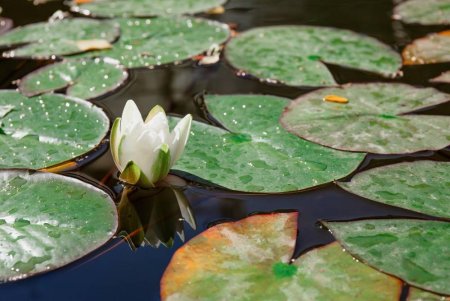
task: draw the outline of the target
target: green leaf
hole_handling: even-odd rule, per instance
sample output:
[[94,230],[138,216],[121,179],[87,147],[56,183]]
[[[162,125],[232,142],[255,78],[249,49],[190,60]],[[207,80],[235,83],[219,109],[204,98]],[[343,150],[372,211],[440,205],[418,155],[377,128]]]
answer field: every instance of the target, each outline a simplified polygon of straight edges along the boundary
[[450,218],[450,204],[449,200],[450,192],[450,162],[416,161],[415,162],[390,165],[372,169],[358,174],[352,178],[351,182],[338,182],[339,186],[351,192],[363,197],[379,202],[431,215]]
[[[298,138],[282,129],[278,119],[289,100],[277,97],[258,95],[229,95],[227,96],[207,96],[206,101],[209,112],[231,132],[209,125],[197,122],[193,122],[190,136],[184,152],[173,168],[184,171],[224,187],[235,190],[253,192],[283,192],[304,189],[327,183],[346,176],[358,167],[364,158],[364,154],[336,151]],[[172,125],[179,119],[172,118]]]
[[[449,100],[450,96],[432,88],[416,88],[402,84],[372,83],[370,84],[352,84],[341,87],[321,89],[299,97],[288,106],[281,119],[283,126],[289,131],[303,138],[316,143],[341,150],[366,152],[382,154],[412,153],[424,150],[439,150],[450,144],[450,116],[422,115],[415,114],[411,112],[443,103]],[[324,100],[331,95],[347,98],[348,103],[337,103]]]
[[118,61],[127,68],[152,67],[170,63],[175,63],[189,59],[206,51],[213,45],[224,43],[227,39],[229,35],[229,29],[227,25],[209,20],[196,18],[178,17],[175,18],[163,17],[148,19],[135,19],[131,18],[123,19],[116,19],[120,23],[121,33],[120,39],[114,44],[112,48],[99,51],[95,51],[75,56],[78,57],[92,57],[96,56],[109,57]]
[[98,97],[110,92],[116,89],[126,81],[128,74],[123,67],[109,60],[99,60],[65,61],[46,66],[35,71],[29,74],[22,79],[19,84],[19,89],[21,93],[27,96],[32,96],[65,88],[67,88],[66,94],[83,99],[90,99]]
[[402,53],[404,65],[412,65],[429,64],[446,62],[450,61],[450,31],[443,31],[445,32],[432,33],[424,37],[415,40],[410,44],[405,47]]
[[427,25],[450,24],[450,0],[430,0],[426,1],[420,0],[410,0],[401,3],[394,8],[394,18],[399,19],[406,23],[413,23],[418,24]]
[[113,42],[119,35],[119,29],[117,25],[114,21],[101,21],[83,18],[75,18],[73,19],[65,19],[57,21],[36,23],[16,28],[3,35],[0,36],[0,47],[5,47],[18,46],[22,44],[26,45],[4,53],[8,57],[29,57],[37,59],[47,59],[53,56],[58,56],[84,52],[85,51],[78,43],[81,41],[98,41]]
[[226,48],[226,57],[235,68],[251,74],[263,80],[276,81],[289,85],[298,86],[326,86],[336,84],[332,75],[323,62],[376,73],[386,76],[392,76],[396,74],[401,66],[401,60],[399,55],[387,46],[372,38],[346,30],[322,27],[302,26],[274,26],[254,29],[245,32],[232,39]]
[[145,17],[167,15],[192,14],[203,12],[226,3],[226,0],[129,0],[125,1],[119,0],[98,0],[78,5],[72,5],[71,10],[75,12],[97,17]]
[[401,290],[401,282],[394,278],[379,272],[355,260],[336,243],[309,251],[292,263],[290,261],[294,251],[297,229],[297,213],[276,213],[255,215],[236,222],[223,223],[208,229],[188,242],[175,253],[161,280],[161,300],[228,300],[230,295],[235,300],[333,300],[337,301],[352,300],[358,295],[358,300],[398,300]]
[[86,101],[57,94],[47,94],[36,97],[27,98],[15,91],[9,90],[0,90],[0,107],[13,105],[14,109],[0,120],[3,129],[6,135],[0,135],[0,147],[2,151],[0,155],[0,168],[19,167],[37,169],[49,167],[83,155],[97,147],[101,142],[109,130],[109,119],[101,109]]
[[0,260],[0,282],[20,279],[59,268],[84,256],[106,243],[115,233],[117,226],[117,215],[114,203],[108,194],[93,186],[72,178],[49,173],[30,173],[26,171],[0,171],[0,185],[2,189],[0,196],[0,229],[1,237]]
[[425,291],[419,289],[412,286],[409,290],[407,301],[450,301],[450,297],[447,297],[438,295]]
[[450,288],[448,284],[450,277],[450,223],[446,222],[400,219],[383,220],[366,220],[351,222],[331,222],[325,224],[344,248],[357,258],[383,272],[399,277],[410,284],[423,289],[446,295],[450,295]]

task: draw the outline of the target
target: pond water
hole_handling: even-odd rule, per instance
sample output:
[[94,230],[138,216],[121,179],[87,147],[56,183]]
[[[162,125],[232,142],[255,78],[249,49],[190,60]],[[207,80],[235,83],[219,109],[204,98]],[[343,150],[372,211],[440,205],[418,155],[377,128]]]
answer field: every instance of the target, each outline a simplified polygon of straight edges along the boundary
[[[172,248],[158,248],[144,247],[133,251],[124,240],[117,238],[87,257],[53,272],[10,283],[0,284],[0,300],[121,300],[137,298],[148,300],[159,300],[159,281],[174,252],[184,243],[177,237]],[[299,229],[295,257],[312,248],[332,241],[332,235],[318,226],[318,220],[352,220],[371,217],[426,217],[417,213],[376,203],[346,192],[333,183],[303,192],[270,195],[237,193],[218,188],[210,188],[191,182],[185,190],[185,194],[190,203],[197,222],[197,229],[193,230],[186,224],[184,225],[186,240],[205,230],[209,226],[219,221],[240,219],[257,212],[296,210],[300,212]],[[414,39],[446,28],[441,26],[411,26],[390,20],[394,1],[388,0],[231,0],[225,5],[226,13],[219,15],[199,15],[233,25],[239,31],[259,26],[283,24],[301,24],[327,26],[351,30],[375,37],[399,51]],[[151,70],[143,69],[131,71],[130,79],[124,87],[107,96],[100,98],[94,102],[105,108],[112,119],[121,114],[126,100],[134,99],[142,112],[146,112],[156,104],[163,106],[166,111],[176,114],[192,113],[199,121],[204,117],[194,98],[204,91],[212,94],[261,93],[294,98],[311,90],[261,83],[253,79],[238,77],[235,70],[222,60],[219,64],[199,67],[193,62]],[[1,0],[2,16],[12,18],[16,26],[47,20],[57,9],[68,10],[59,0],[36,6],[26,0]],[[0,88],[15,88],[13,81],[22,77],[31,71],[50,62],[0,59]],[[369,155],[358,171],[397,162],[429,158],[450,162],[450,148],[435,152],[427,152],[406,156],[393,156]],[[419,85],[430,86],[428,80],[450,69],[450,64],[427,65],[403,67],[404,76],[396,81]],[[114,183],[110,172],[114,165],[109,152],[104,152],[79,170],[69,173],[89,177],[99,181],[107,179],[106,183]],[[335,66],[329,66],[338,83],[376,81],[390,81],[378,76]],[[446,104],[435,107],[425,112],[450,116],[450,106]],[[444,92],[450,92],[450,85],[435,85]],[[168,215],[157,223],[173,222],[173,216]]]

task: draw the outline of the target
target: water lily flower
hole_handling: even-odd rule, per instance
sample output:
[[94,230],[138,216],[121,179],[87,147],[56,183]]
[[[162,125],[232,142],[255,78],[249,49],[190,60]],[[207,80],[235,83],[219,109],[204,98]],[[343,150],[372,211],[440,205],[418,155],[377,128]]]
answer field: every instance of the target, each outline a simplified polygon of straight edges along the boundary
[[130,184],[139,186],[146,188],[154,187],[156,183],[167,176],[170,169],[179,158],[183,152],[189,136],[192,119],[192,116],[189,114],[179,121],[171,133],[170,132],[168,120],[163,108],[159,106],[155,106],[149,113],[144,122],[141,114],[134,101],[128,100],[122,114],[122,118],[117,118],[112,126],[110,143],[112,155],[115,163],[121,173],[120,179]]

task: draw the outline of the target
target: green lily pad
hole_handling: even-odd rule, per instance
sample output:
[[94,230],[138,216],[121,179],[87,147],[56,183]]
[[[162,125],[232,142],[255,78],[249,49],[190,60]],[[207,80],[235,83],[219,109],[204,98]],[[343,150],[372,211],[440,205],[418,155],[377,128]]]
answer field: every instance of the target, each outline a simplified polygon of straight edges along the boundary
[[15,171],[0,171],[0,185],[2,189],[0,196],[0,282],[25,278],[40,273],[56,269],[72,262],[86,255],[105,243],[114,235],[117,227],[117,215],[114,203],[108,194],[101,190],[79,180],[54,174],[13,170]]
[[229,189],[250,192],[283,192],[304,189],[327,183],[346,176],[357,168],[364,158],[365,154],[336,151],[301,139],[285,131],[278,122],[279,117],[290,100],[283,98],[259,95],[229,95],[225,96],[207,96],[206,101],[209,112],[230,131],[213,126],[193,121],[190,137],[186,149],[174,168],[194,175]]
[[116,40],[119,35],[119,29],[117,25],[114,21],[101,21],[83,18],[75,18],[73,19],[66,19],[50,22],[46,22],[36,23],[16,28],[0,36],[0,47],[19,47],[13,50],[5,52],[3,55],[7,57],[30,57],[36,59],[43,59],[83,52],[97,48],[110,47],[110,43]]
[[450,24],[450,0],[430,0],[426,1],[420,0],[409,0],[402,3],[395,7],[394,12],[394,18],[399,19],[406,23],[415,23],[425,25]]
[[430,80],[430,82],[439,83],[450,83],[450,71],[445,71],[447,72],[444,72],[440,75]]
[[90,151],[99,145],[109,130],[109,119],[101,109],[88,102],[78,99],[56,94],[45,94],[37,97],[27,98],[18,92],[10,90],[1,90],[0,95],[0,118],[2,134],[0,134],[0,147],[2,151],[0,155],[0,168],[20,168],[18,167],[37,169],[48,167],[73,159]]
[[449,295],[450,291],[449,281],[450,277],[450,223],[446,222],[400,219],[383,220],[366,220],[350,222],[333,222],[325,224],[344,248],[357,258],[381,271],[398,277],[414,286],[440,294]]
[[65,88],[67,88],[66,94],[83,99],[90,99],[95,98],[110,92],[116,89],[124,83],[128,77],[127,71],[121,66],[111,60],[107,60],[95,59],[97,60],[66,61],[46,66],[37,70],[24,77],[19,84],[19,89],[21,93],[27,96],[32,96]]
[[118,42],[115,43],[112,48],[99,51],[95,51],[76,56],[79,57],[91,57],[96,56],[105,57],[109,57],[119,61],[123,65],[129,68],[150,67],[158,66],[164,64],[180,62],[202,53],[206,51],[214,45],[224,43],[228,38],[230,32],[228,26],[214,21],[196,18],[178,17],[175,18],[163,17],[148,19],[118,19],[121,30],[121,36]]
[[450,301],[450,297],[446,297],[444,296],[438,295],[425,291],[421,290],[417,288],[411,287],[409,290],[407,301]]
[[[370,84],[352,84],[341,87],[321,89],[299,97],[288,106],[281,119],[283,126],[289,131],[305,139],[330,147],[342,150],[386,154],[412,153],[424,150],[438,150],[450,145],[450,116],[424,115],[415,114],[411,112],[449,101],[450,96],[432,88],[417,88],[402,84],[372,83]],[[347,100],[346,104],[329,101],[332,96],[338,96]]]
[[353,300],[357,295],[359,300],[398,300],[401,290],[401,282],[394,278],[379,272],[361,263],[357,262],[336,243],[307,252],[294,262],[289,261],[293,254],[297,232],[297,213],[279,213],[277,214],[255,215],[236,222],[220,224],[210,228],[188,242],[175,253],[161,280],[161,300],[228,300],[230,295],[235,300],[332,300],[340,301]]
[[245,32],[232,39],[226,48],[226,57],[235,68],[251,74],[263,80],[275,81],[294,86],[320,86],[335,85],[336,83],[332,75],[324,63],[334,64],[351,68],[373,72],[386,76],[394,76],[401,66],[401,59],[399,55],[387,46],[373,38],[355,33],[351,31],[333,28],[304,26],[274,26],[254,29]]
[[421,38],[415,40],[410,44],[406,46],[402,53],[403,59],[403,64],[408,65],[433,64],[434,63],[450,62],[450,31],[446,31],[438,33],[433,33]]
[[373,169],[360,173],[353,177],[351,182],[341,182],[337,184],[348,191],[369,199],[379,202],[431,215],[450,218],[450,162],[418,161],[410,163],[403,163],[385,166]]
[[87,15],[99,17],[145,17],[171,15],[190,14],[199,13],[224,4],[227,0],[129,0],[125,1],[119,0],[94,0],[77,5],[73,4],[72,3],[71,10],[75,12]]

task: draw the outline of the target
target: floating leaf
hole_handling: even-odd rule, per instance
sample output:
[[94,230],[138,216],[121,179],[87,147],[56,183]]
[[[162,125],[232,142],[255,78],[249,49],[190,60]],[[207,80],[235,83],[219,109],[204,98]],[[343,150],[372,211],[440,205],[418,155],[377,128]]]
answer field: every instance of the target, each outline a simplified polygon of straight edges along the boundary
[[73,3],[71,10],[78,13],[98,17],[145,17],[171,15],[189,14],[200,13],[221,5],[227,1],[225,0],[129,0],[125,1],[121,0],[92,0],[90,1],[84,1],[81,3]]
[[161,17],[149,19],[119,19],[116,21],[120,23],[121,35],[119,41],[114,44],[113,48],[100,51],[88,52],[77,57],[89,57],[98,56],[109,57],[117,60],[126,67],[131,68],[159,66],[163,64],[179,62],[190,58],[203,52],[211,48],[211,46],[225,42],[229,35],[229,31],[228,26],[214,21],[196,18],[179,17],[175,18]]
[[3,34],[8,31],[13,27],[13,22],[12,20],[8,18],[0,17],[0,35]]
[[412,43],[405,47],[402,54],[403,58],[403,63],[406,65],[411,65],[428,64],[444,62],[450,62],[450,31],[445,31],[443,32],[430,34],[422,38],[414,40]]
[[99,189],[75,179],[49,173],[41,173],[13,170],[15,171],[0,171],[0,185],[2,189],[0,196],[0,254],[0,282],[20,279],[61,267],[86,255],[105,243],[114,235],[117,227],[117,215],[114,203],[106,193]]
[[253,29],[245,32],[232,39],[226,48],[226,56],[234,67],[264,80],[277,81],[290,85],[299,86],[324,86],[337,84],[332,75],[323,62],[377,73],[387,76],[393,76],[401,66],[401,60],[399,55],[387,46],[372,38],[346,30],[322,27],[300,26],[276,26]]
[[394,12],[394,18],[399,19],[406,23],[415,23],[425,25],[446,24],[450,24],[450,0],[427,0],[426,2],[422,0],[409,0],[402,3],[395,7]]
[[109,60],[105,60],[95,59],[97,60],[65,61],[43,67],[23,78],[19,84],[19,89],[21,93],[27,96],[32,96],[48,92],[67,88],[66,94],[84,99],[90,99],[95,98],[112,91],[116,89],[126,81],[128,74],[123,67]]
[[15,91],[9,90],[0,90],[0,108],[6,107],[11,110],[0,119],[1,127],[5,134],[0,135],[0,147],[2,151],[0,155],[0,168],[22,167],[36,169],[48,167],[74,158],[84,154],[93,149],[102,141],[109,129],[109,119],[101,109],[85,101],[56,94],[46,94],[38,97],[28,98]]
[[190,173],[214,183],[230,189],[251,192],[283,192],[304,189],[323,184],[344,177],[356,169],[364,158],[364,154],[343,152],[334,150],[300,139],[284,130],[278,122],[279,117],[290,100],[278,97],[258,95],[229,95],[227,96],[207,96],[206,101],[209,110],[230,132],[220,128],[197,122],[193,122],[190,137],[184,153],[174,168]]
[[380,220],[366,220],[350,222],[339,222],[325,223],[339,242],[354,256],[383,272],[394,275],[417,287],[438,293],[449,295],[450,291],[449,281],[450,277],[450,223],[446,222],[400,219]]
[[398,300],[401,289],[400,281],[355,261],[335,243],[308,252],[293,263],[289,263],[294,251],[297,228],[297,213],[276,213],[278,214],[255,215],[233,223],[220,224],[210,228],[177,250],[165,272],[161,281],[161,300],[228,300],[230,295],[235,300],[349,300],[358,295],[358,300]]
[[[352,84],[341,87],[321,89],[300,97],[291,103],[287,108],[281,119],[283,126],[291,132],[307,140],[338,149],[344,150],[384,154],[411,153],[423,150],[439,150],[450,144],[450,117],[446,116],[424,115],[414,114],[410,112],[446,102],[450,99],[449,95],[440,92],[432,88],[417,88],[402,84],[374,83],[370,84]],[[331,94],[347,98],[349,102],[341,104],[324,101],[324,97]]]
[[447,72],[444,72],[440,75],[439,76],[434,78],[430,80],[431,82],[440,83],[450,83],[450,71],[445,71]]
[[339,185],[350,192],[375,201],[431,215],[450,218],[450,162],[416,161],[417,162],[395,164],[372,169],[358,174],[354,176],[351,182],[340,182]]
[[407,301],[450,301],[450,297],[447,297],[438,295],[425,291],[412,287],[409,290]]
[[5,34],[0,36],[0,47],[20,47],[4,53],[5,57],[29,57],[39,59],[52,58],[52,56],[58,56],[84,52],[87,48],[79,46],[80,41],[89,41],[96,40],[110,43],[116,40],[119,35],[119,29],[117,25],[114,21],[101,21],[83,18],[76,18],[72,19],[66,19],[49,22],[36,23],[16,28]]

